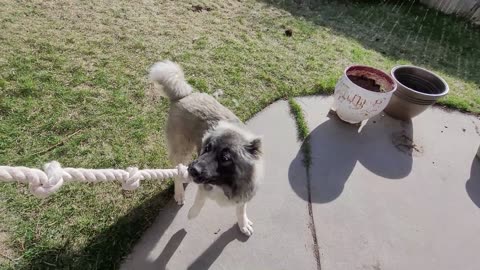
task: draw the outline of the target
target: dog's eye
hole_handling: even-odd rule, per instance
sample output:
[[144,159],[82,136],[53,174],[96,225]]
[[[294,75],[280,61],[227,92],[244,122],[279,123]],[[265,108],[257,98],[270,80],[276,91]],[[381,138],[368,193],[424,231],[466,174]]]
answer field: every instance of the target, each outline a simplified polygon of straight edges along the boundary
[[224,162],[229,162],[231,159],[232,158],[228,155],[222,155],[220,159],[222,161],[220,162],[226,163]]
[[204,152],[210,152],[211,150],[211,145],[209,144],[207,144],[204,149]]

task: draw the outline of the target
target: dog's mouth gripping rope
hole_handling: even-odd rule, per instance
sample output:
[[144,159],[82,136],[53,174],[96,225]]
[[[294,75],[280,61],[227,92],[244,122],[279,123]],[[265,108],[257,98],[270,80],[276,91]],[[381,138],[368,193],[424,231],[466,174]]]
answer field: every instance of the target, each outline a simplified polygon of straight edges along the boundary
[[93,183],[111,181],[120,181],[124,190],[134,190],[138,188],[142,180],[160,180],[177,176],[183,177],[184,182],[189,182],[189,177],[187,167],[181,164],[172,169],[146,169],[140,170],[135,167],[130,167],[125,170],[121,169],[95,169],[73,168],[62,168],[59,162],[54,161],[44,164],[43,170],[25,167],[0,166],[0,182],[19,182],[29,184],[29,189],[31,193],[40,198],[44,198],[58,191],[65,182],[91,182]]

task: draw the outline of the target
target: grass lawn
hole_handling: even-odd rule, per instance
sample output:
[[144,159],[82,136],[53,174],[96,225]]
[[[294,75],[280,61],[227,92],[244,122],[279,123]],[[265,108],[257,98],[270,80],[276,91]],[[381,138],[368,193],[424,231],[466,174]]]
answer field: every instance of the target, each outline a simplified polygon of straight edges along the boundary
[[[480,30],[465,21],[441,14],[410,1],[301,1],[208,0],[198,1],[46,1],[36,0],[24,1],[0,0],[0,164],[40,167],[45,161],[56,160],[71,167],[123,167],[131,166],[163,168],[171,167],[166,158],[164,127],[168,102],[146,94],[150,87],[146,79],[148,67],[156,61],[167,58],[179,62],[184,68],[190,83],[199,91],[211,93],[221,88],[225,94],[219,99],[244,121],[274,101],[300,95],[331,94],[343,68],[354,63],[373,65],[386,71],[398,64],[416,64],[430,69],[445,77],[452,91],[440,104],[472,113],[480,113]],[[28,194],[26,186],[17,184],[0,184],[0,269],[117,269],[122,258],[171,198],[172,191],[170,182],[160,183],[145,183],[136,192],[125,192],[115,183],[90,185],[80,184],[65,185],[60,192],[45,200],[39,200]],[[289,37],[284,34],[288,28],[293,34]]]

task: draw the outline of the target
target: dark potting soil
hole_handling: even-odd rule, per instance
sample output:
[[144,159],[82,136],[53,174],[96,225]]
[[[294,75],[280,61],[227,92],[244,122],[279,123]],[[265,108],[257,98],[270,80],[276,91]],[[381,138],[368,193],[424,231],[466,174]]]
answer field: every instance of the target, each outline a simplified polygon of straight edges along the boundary
[[370,91],[377,92],[383,92],[381,89],[380,85],[378,85],[375,81],[375,80],[368,78],[364,76],[360,76],[348,75],[347,76],[352,82],[361,87]]

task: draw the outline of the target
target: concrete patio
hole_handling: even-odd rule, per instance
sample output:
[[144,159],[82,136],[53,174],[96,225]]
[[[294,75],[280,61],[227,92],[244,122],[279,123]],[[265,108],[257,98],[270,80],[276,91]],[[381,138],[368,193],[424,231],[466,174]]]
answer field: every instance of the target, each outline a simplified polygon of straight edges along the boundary
[[295,122],[289,114],[288,102],[277,101],[248,122],[248,126],[257,133],[264,135],[264,146],[266,161],[266,176],[256,197],[249,205],[249,217],[254,223],[254,235],[249,238],[243,237],[236,226],[234,209],[221,208],[210,201],[195,220],[188,221],[187,215],[196,187],[188,185],[185,206],[179,207],[173,203],[159,214],[155,223],[146,233],[122,265],[122,269],[331,269],[478,269],[480,258],[477,254],[480,249],[480,160],[475,157],[480,141],[480,120],[473,116],[432,108],[410,122],[403,122],[381,115],[370,119],[360,127],[345,124],[329,113],[332,97],[297,98],[304,111],[311,133],[305,142],[311,149],[311,165],[308,173],[303,162],[302,142],[297,141]]

